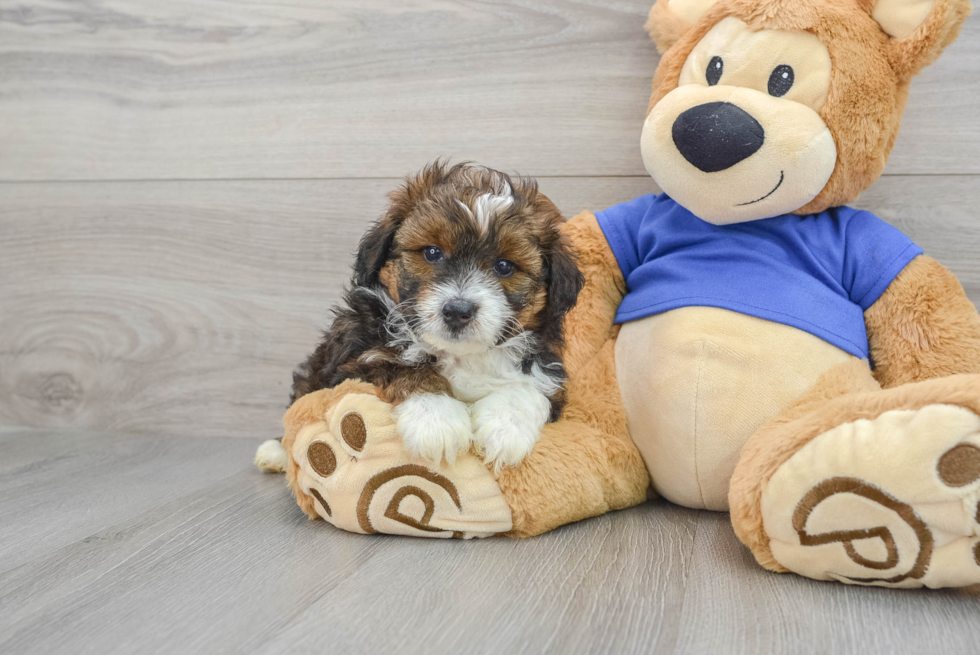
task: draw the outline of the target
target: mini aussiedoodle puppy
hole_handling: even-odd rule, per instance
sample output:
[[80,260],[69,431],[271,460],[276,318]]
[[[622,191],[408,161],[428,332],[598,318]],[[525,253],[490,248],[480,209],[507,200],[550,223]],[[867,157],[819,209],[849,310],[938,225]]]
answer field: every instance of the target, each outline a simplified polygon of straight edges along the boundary
[[[385,400],[392,403],[399,431],[408,450],[429,460],[454,462],[456,454],[473,446],[498,468],[517,465],[531,451],[545,422],[557,420],[563,408],[565,371],[561,358],[563,317],[575,303],[584,280],[559,230],[564,218],[531,178],[517,178],[467,162],[449,167],[436,161],[390,194],[389,210],[361,239],[350,287],[321,343],[294,375],[292,400],[354,377],[379,386]],[[256,462],[265,468],[282,469],[286,460],[280,446],[278,453],[258,453]],[[267,441],[266,450],[279,445]]]

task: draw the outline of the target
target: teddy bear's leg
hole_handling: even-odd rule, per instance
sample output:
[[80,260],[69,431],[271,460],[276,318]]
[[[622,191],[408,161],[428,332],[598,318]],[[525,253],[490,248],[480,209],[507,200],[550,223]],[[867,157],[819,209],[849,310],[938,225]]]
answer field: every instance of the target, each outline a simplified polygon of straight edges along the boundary
[[373,385],[348,380],[335,388],[311,393],[297,400],[284,417],[283,447],[288,456],[286,478],[302,510],[312,518],[321,518],[344,530],[362,533],[383,533],[442,538],[484,537],[506,532],[513,527],[510,508],[488,468],[471,453],[460,454],[453,466],[424,461],[406,452],[389,405],[379,398]]
[[817,579],[886,586],[929,587],[967,586],[980,583],[980,375],[957,375],[881,390],[866,365],[856,360],[830,370],[796,405],[761,429],[746,444],[732,480],[730,493],[731,517],[737,534],[764,567],[779,571],[791,571]]

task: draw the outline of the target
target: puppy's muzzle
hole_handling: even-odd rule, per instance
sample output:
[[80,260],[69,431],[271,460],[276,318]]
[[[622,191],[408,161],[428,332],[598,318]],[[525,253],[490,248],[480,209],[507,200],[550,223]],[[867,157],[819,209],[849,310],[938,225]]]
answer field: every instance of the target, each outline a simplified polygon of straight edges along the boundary
[[453,329],[461,329],[471,322],[475,317],[479,306],[472,302],[462,299],[454,299],[448,301],[443,305],[442,312],[443,319],[447,326]]
[[750,157],[762,147],[765,137],[765,132],[761,124],[747,112],[732,103],[724,102],[712,102],[696,106],[681,113],[674,122],[672,130],[673,140],[678,150],[686,160],[700,170],[707,173],[723,171]]

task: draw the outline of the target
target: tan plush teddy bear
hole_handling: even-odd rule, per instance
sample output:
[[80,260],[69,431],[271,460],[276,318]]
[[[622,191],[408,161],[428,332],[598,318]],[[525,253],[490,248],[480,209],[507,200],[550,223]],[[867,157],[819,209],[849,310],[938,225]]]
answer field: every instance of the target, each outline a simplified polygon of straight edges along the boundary
[[539,442],[520,466],[494,474],[472,453],[438,466],[413,458],[403,448],[388,406],[370,385],[352,381],[299,398],[284,418],[288,481],[305,513],[347,530],[439,537],[530,536],[590,516],[643,502],[651,489],[682,506],[730,511],[735,531],[765,568],[851,583],[936,587],[980,584],[980,317],[955,277],[899,232],[870,214],[845,207],[878,178],[895,141],[912,77],[953,41],[970,9],[968,0],[659,0],[647,26],[662,52],[642,138],[644,164],[664,192],[570,220],[563,229],[577,253],[587,283],[566,322],[567,405],[562,419],[545,427]]

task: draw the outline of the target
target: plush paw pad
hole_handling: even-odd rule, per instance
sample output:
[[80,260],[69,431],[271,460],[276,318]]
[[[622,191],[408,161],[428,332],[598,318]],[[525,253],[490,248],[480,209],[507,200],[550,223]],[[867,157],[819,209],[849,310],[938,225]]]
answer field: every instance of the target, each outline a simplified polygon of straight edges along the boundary
[[369,394],[348,394],[326,412],[322,421],[310,423],[298,430],[289,452],[296,465],[292,483],[297,492],[313,499],[313,509],[319,517],[345,530],[367,534],[380,533],[449,538],[465,538],[489,536],[510,530],[512,526],[510,511],[493,477],[477,458],[467,452],[459,455],[454,466],[436,465],[409,452],[404,445],[390,405]]
[[764,524],[774,558],[789,570],[818,579],[834,579],[849,583],[912,587],[965,586],[980,583],[980,417],[964,408],[935,404],[921,410],[890,411],[873,420],[864,419],[841,425],[815,438],[777,470],[764,490],[762,502]]

